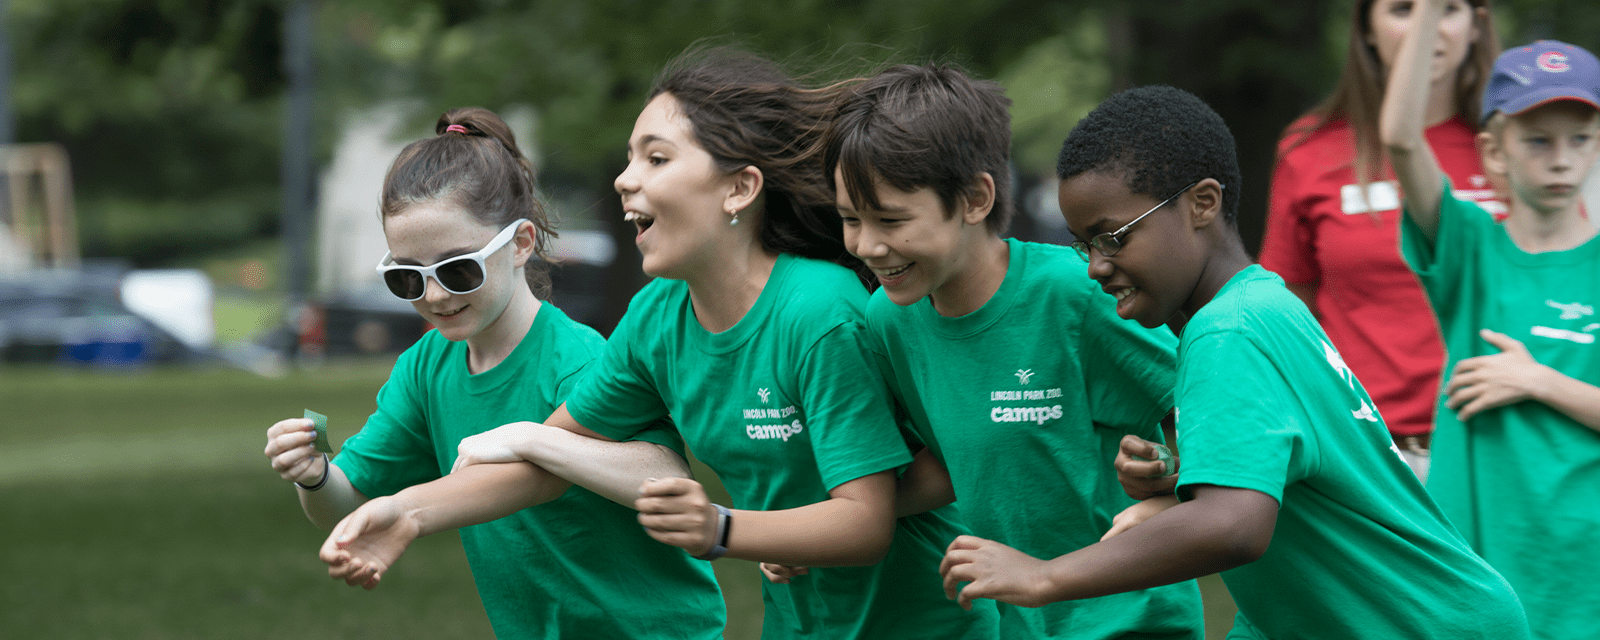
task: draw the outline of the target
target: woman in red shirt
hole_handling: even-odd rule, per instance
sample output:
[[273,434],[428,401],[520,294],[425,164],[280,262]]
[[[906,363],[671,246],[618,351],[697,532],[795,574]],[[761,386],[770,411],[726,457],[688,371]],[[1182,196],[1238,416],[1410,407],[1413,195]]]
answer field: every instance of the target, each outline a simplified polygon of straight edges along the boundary
[[[1342,356],[1375,401],[1403,456],[1420,477],[1426,480],[1428,447],[1444,355],[1436,323],[1418,282],[1399,256],[1397,235],[1401,201],[1378,140],[1377,121],[1388,71],[1411,24],[1414,0],[1360,0],[1354,11],[1345,67],[1338,85],[1326,100],[1290,125],[1280,142],[1260,263],[1278,273],[1319,319]],[[1487,0],[1453,0],[1442,25],[1431,79],[1427,139],[1446,171],[1458,198],[1478,201],[1497,215],[1505,210],[1483,170],[1474,143],[1481,96],[1499,47]]]

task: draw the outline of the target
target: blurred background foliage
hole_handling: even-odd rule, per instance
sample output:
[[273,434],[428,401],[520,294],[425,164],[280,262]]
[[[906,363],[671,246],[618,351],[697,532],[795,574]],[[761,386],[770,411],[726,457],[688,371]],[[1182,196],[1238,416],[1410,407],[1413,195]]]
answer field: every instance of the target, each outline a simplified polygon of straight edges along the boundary
[[[1235,129],[1247,174],[1243,230],[1248,240],[1258,235],[1274,140],[1291,118],[1320,98],[1336,78],[1351,4],[1340,0],[1212,0],[1097,2],[1081,0],[934,0],[887,2],[700,0],[591,0],[584,2],[491,0],[343,0],[315,3],[316,159],[325,163],[347,117],[378,104],[404,101],[420,125],[448,107],[472,104],[498,109],[527,104],[539,115],[534,145],[548,188],[585,206],[612,206],[609,191],[632,120],[654,75],[670,57],[700,39],[741,44],[828,80],[863,72],[882,62],[950,60],[1005,83],[1014,102],[1018,178],[1048,177],[1056,146],[1075,121],[1109,92],[1133,84],[1166,83],[1189,89],[1210,101]],[[183,257],[230,251],[275,236],[280,224],[279,164],[286,80],[281,61],[287,0],[10,0],[6,16],[14,50],[14,101],[19,142],[60,141],[71,153],[85,256],[124,258],[141,267],[166,266]],[[1505,43],[1552,36],[1594,49],[1600,44],[1600,3],[1584,0],[1503,0],[1494,4]]]

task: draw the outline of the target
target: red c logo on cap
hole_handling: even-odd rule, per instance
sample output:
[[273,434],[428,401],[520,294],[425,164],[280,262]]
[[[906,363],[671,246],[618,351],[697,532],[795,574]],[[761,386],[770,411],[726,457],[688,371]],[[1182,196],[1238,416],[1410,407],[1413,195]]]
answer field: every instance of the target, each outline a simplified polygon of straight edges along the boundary
[[1571,67],[1567,63],[1567,56],[1557,51],[1548,51],[1538,56],[1536,60],[1537,66],[1544,71],[1557,73],[1568,71]]

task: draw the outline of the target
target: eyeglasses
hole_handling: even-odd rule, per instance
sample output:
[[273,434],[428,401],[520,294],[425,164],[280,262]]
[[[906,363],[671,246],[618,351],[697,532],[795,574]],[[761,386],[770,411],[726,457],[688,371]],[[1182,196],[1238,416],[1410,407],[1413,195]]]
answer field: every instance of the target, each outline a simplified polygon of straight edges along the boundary
[[1180,190],[1151,209],[1115,231],[1096,235],[1087,242],[1081,241],[1072,242],[1071,246],[1085,261],[1089,261],[1089,248],[1092,247],[1105,257],[1110,257],[1116,255],[1122,247],[1122,237],[1126,235],[1132,227],[1148,215],[1165,206],[1174,199],[1200,182],[1196,181]]
[[482,287],[485,281],[485,259],[507,244],[526,219],[519,219],[503,229],[483,248],[476,252],[447,259],[429,266],[418,266],[394,264],[391,252],[387,253],[376,268],[391,292],[402,300],[411,301],[421,299],[425,293],[427,278],[431,277],[447,291],[454,294],[468,294]]

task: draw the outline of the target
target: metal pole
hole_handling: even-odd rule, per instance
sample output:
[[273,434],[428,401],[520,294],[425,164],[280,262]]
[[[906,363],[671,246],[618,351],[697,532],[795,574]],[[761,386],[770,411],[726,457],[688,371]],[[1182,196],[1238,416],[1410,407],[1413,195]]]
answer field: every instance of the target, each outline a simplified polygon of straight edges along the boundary
[[[13,144],[15,140],[15,130],[12,91],[13,82],[9,12],[9,0],[0,0],[0,147]],[[0,231],[15,222],[12,218],[13,213],[10,209],[10,179],[0,179]]]
[[283,198],[282,237],[286,253],[286,286],[291,308],[309,299],[311,277],[310,262],[311,231],[314,213],[312,149],[313,133],[313,68],[312,47],[313,5],[312,0],[295,0],[288,5],[284,21],[283,68],[288,80],[284,119],[282,170],[282,194]]

